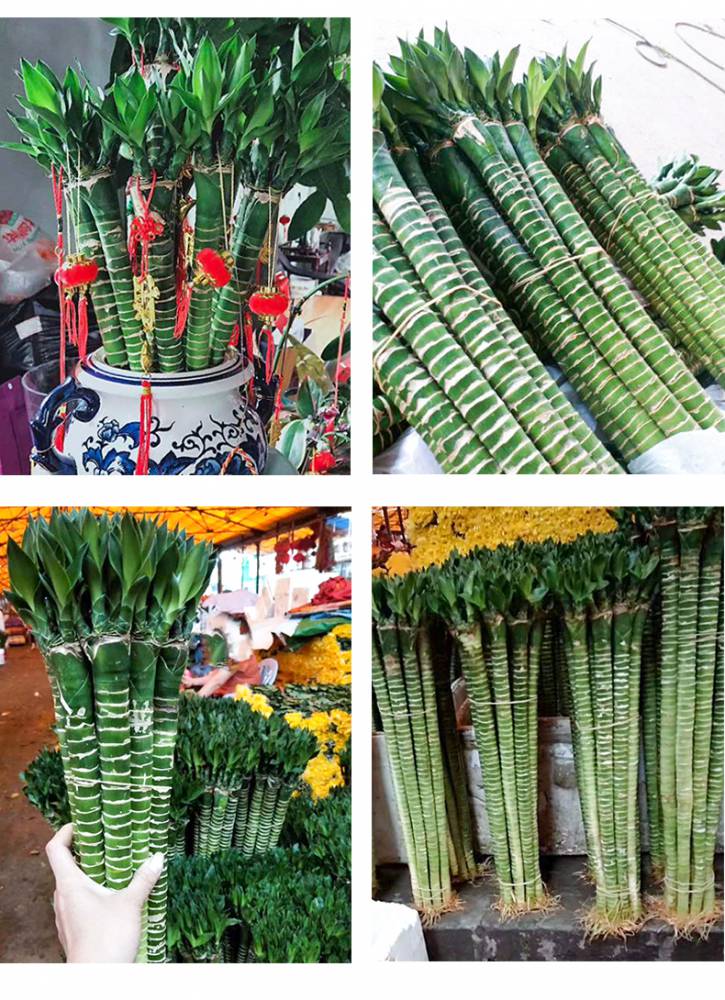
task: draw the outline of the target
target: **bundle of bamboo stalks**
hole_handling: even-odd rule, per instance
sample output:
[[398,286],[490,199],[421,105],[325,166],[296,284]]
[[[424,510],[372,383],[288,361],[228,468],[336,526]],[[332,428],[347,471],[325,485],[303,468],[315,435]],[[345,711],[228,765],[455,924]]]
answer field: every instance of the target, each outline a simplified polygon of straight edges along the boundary
[[[126,887],[135,871],[151,854],[168,852],[170,802],[180,681],[188,659],[188,643],[201,596],[205,590],[216,560],[213,548],[148,519],[138,520],[130,514],[98,517],[86,509],[53,514],[50,520],[30,519],[21,547],[9,539],[8,558],[11,587],[8,597],[33,632],[44,656],[54,700],[56,727],[74,827],[74,846],[82,871],[98,882],[116,890]],[[164,870],[148,900],[146,927],[139,958],[165,961],[166,874]]]

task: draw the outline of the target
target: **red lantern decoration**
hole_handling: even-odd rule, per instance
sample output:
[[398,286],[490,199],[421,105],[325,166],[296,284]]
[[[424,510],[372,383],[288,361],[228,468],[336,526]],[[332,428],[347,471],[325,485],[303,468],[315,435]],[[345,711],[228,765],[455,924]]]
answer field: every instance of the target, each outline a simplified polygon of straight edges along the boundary
[[286,312],[289,306],[289,296],[283,292],[268,286],[263,286],[250,295],[248,304],[250,311],[259,317],[267,325],[272,324],[276,318]]
[[[62,336],[64,342],[66,330],[71,342],[77,347],[81,359],[85,360],[87,352],[88,330],[88,310],[87,295],[90,285],[98,278],[99,266],[94,261],[78,253],[68,257],[60,266],[56,272],[55,278],[61,294],[62,314]],[[73,300],[76,293],[78,297],[77,308]]]
[[193,282],[198,285],[204,285],[219,288],[223,287],[229,283],[232,277],[233,259],[228,251],[219,252],[209,248],[204,248],[198,252],[196,259],[197,269]]
[[99,267],[94,261],[81,257],[69,257],[67,262],[58,269],[58,283],[64,289],[70,292],[81,289],[86,292],[88,287],[98,277]]

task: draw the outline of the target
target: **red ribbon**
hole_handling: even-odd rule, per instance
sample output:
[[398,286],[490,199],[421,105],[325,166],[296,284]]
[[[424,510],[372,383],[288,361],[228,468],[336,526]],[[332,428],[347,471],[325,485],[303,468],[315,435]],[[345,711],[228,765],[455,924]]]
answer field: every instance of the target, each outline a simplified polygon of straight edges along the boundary
[[[162,221],[155,219],[151,214],[150,206],[155,190],[157,179],[156,171],[153,169],[149,195],[145,199],[141,190],[141,176],[136,177],[137,194],[141,207],[141,214],[134,217],[130,224],[128,249],[133,272],[143,279],[148,274],[148,259],[150,243],[163,233],[164,226]],[[137,249],[141,246],[141,258],[139,267],[136,260]]]
[[255,352],[254,331],[252,318],[250,314],[246,313],[243,320],[244,326],[247,362],[253,362]]
[[260,335],[260,351],[261,349],[261,341],[263,336],[267,335],[267,344],[265,362],[265,380],[268,385],[272,377],[275,351],[275,347],[272,329],[264,327]]
[[334,380],[334,404],[337,408],[338,399],[341,363],[344,338],[348,307],[350,296],[350,275],[345,277],[345,284],[343,302],[343,306],[341,314],[337,358]]
[[[61,383],[65,380],[66,370],[66,305],[64,293],[60,278],[60,273],[64,260],[63,207],[63,167],[56,173],[55,165],[51,165],[51,175],[52,193],[57,223],[57,235],[56,254],[58,265],[55,275],[55,280],[58,288],[60,321],[59,372],[59,379]],[[65,413],[62,422],[56,430],[54,442],[55,446],[59,451],[63,451],[65,434]]]
[[240,340],[240,328],[239,323],[235,323],[232,332],[229,342],[229,346],[235,348],[239,346]]
[[150,380],[143,380],[140,407],[138,457],[134,475],[141,476],[148,475],[150,452],[152,409],[153,401]]

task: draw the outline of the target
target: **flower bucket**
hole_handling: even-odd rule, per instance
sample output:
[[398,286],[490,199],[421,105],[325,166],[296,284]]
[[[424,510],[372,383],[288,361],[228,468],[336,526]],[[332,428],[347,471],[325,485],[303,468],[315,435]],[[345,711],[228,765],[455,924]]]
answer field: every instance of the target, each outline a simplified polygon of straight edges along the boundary
[[[253,366],[245,366],[238,353],[216,367],[203,370],[148,375],[112,367],[105,362],[102,348],[77,365],[73,375],[47,395],[31,424],[34,447],[30,458],[34,473],[62,475],[138,475],[139,445],[144,446],[141,413],[141,397],[150,390],[151,410],[148,426],[148,475],[253,475],[263,473],[267,458],[267,444],[263,422],[254,407],[248,404],[243,389],[253,377]],[[58,448],[57,430],[65,420],[62,449]]]

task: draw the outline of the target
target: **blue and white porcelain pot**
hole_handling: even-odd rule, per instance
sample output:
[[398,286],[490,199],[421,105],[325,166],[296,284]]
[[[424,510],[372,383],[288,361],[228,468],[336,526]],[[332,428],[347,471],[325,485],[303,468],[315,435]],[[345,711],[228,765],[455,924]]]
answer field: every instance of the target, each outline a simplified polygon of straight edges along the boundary
[[[146,375],[108,366],[102,348],[76,367],[74,375],[47,395],[31,425],[34,447],[31,457],[34,472],[65,475],[135,475],[140,437],[140,403],[145,379],[151,383],[152,410],[148,475],[238,475],[263,473],[267,458],[267,443],[263,423],[255,409],[247,403],[243,389],[253,377],[253,366],[245,366],[239,355],[204,371]],[[62,453],[55,448],[56,431],[63,420],[64,411],[67,415]]]

